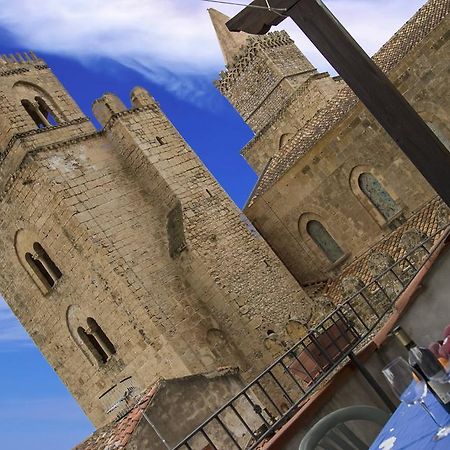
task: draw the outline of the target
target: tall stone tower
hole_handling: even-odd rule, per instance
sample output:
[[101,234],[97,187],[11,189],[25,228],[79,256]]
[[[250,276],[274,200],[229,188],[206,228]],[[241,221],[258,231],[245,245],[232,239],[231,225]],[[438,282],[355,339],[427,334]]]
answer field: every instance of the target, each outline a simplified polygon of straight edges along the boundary
[[225,366],[239,366],[245,379],[268,363],[263,344],[268,334],[281,333],[287,320],[310,315],[309,299],[264,241],[256,232],[183,140],[150,95],[142,88],[133,89],[130,109],[111,93],[94,102],[93,111],[103,128],[99,133],[80,110],[42,60],[31,54],[0,60],[0,218],[0,292],[47,359],[94,423],[99,426],[107,421],[101,398],[119,381],[131,377],[135,385],[145,388],[160,378],[169,379],[203,372]]
[[307,122],[337,91],[341,86],[341,82],[332,78],[326,73],[320,73],[303,54],[285,31],[277,31],[261,36],[253,36],[242,33],[232,33],[225,27],[229,17],[211,8],[209,13],[224,56],[226,67],[215,84],[219,90],[231,103],[255,133],[255,138],[243,149],[242,154],[259,176],[269,160],[276,151],[290,140],[299,128]]

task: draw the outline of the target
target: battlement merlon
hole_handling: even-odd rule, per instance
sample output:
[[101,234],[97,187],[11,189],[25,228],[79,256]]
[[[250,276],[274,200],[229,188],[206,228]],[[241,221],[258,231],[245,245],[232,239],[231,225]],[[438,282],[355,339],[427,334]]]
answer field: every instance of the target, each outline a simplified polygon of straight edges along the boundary
[[45,64],[45,61],[37,56],[32,50],[27,52],[17,52],[13,54],[0,54],[0,70],[2,70],[6,67],[10,68],[11,67],[16,67],[23,64],[34,64],[32,65],[41,64]]

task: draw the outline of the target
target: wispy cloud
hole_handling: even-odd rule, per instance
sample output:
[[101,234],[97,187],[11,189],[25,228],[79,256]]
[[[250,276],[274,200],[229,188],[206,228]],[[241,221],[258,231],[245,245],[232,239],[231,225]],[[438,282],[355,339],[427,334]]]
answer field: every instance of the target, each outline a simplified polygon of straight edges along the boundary
[[9,351],[13,351],[33,345],[31,339],[12,312],[4,300],[0,296],[0,352]]
[[[33,0],[0,0],[0,25],[13,34],[22,45],[40,51],[69,55],[88,62],[100,57],[109,58],[141,72],[153,81],[162,84],[180,95],[184,92],[190,97],[197,87],[192,83],[202,84],[203,80],[198,81],[197,76],[211,78],[223,65],[220,51],[206,10],[208,6],[215,7],[232,16],[240,9],[232,6],[208,4],[199,0],[43,0],[37,2]],[[409,17],[423,4],[426,0],[327,0],[327,5],[348,28],[371,54]],[[282,26],[287,28],[313,62],[323,69],[328,67],[306,38],[302,37],[294,25],[285,21]]]

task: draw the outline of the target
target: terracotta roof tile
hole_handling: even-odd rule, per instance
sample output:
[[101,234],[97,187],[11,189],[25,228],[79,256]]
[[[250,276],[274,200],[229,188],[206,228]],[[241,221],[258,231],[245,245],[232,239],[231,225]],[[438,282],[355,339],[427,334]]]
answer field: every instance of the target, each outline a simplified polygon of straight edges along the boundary
[[161,385],[157,383],[141,396],[140,400],[136,404],[125,416],[95,431],[91,436],[82,443],[75,447],[73,450],[120,450],[125,449],[130,440],[133,433],[136,429],[150,401]]
[[[373,247],[357,258],[334,279],[329,281],[320,292],[316,291],[314,296],[325,296],[337,302],[344,300],[345,296],[343,290],[342,279],[350,277],[360,279],[364,284],[368,284],[374,277],[370,270],[370,257],[376,253],[391,257],[395,261],[401,259],[407,252],[401,244],[401,239],[407,231],[414,230],[423,235],[431,236],[443,227],[449,220],[449,211],[447,207],[440,198],[435,198],[420,209],[405,222],[388,236],[376,243]],[[441,237],[441,232],[434,238],[434,242]]]
[[[322,137],[347,116],[347,115],[358,102],[358,98],[348,86],[344,86],[303,128],[299,130],[293,138],[273,156],[255,188],[248,203],[249,207],[257,197],[267,191],[300,157],[311,149]],[[450,0],[430,0],[373,56],[374,60],[384,72],[389,72],[441,22],[450,11]]]

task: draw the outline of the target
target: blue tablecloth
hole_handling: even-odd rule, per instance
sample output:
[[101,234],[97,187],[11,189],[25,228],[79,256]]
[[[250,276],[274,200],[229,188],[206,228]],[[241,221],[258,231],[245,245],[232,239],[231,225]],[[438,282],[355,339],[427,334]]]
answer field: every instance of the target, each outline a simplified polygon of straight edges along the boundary
[[[450,435],[445,437],[439,441],[433,441],[432,438],[437,430],[437,427],[427,413],[418,405],[409,406],[402,403],[397,409],[386,424],[372,445],[369,450],[401,450],[405,449],[412,450],[450,450]],[[428,394],[425,400],[426,405],[430,408],[439,423],[446,425],[450,423],[450,415],[445,411],[431,394]],[[388,445],[389,439],[395,437],[395,441],[392,447]]]

